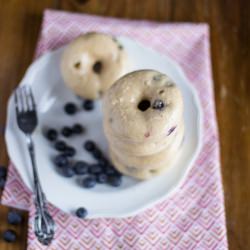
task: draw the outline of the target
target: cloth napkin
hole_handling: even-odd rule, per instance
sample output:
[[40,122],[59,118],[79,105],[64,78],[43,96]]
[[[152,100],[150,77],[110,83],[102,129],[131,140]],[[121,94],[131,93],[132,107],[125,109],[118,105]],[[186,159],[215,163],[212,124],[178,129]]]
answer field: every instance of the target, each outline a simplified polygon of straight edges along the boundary
[[50,247],[45,247],[38,243],[33,231],[34,210],[30,192],[23,182],[14,166],[10,163],[7,182],[2,199],[2,204],[30,211],[27,250],[34,250],[49,249],[53,250],[102,249],[162,250],[167,249],[228,249],[226,231],[223,190],[220,170],[219,149],[219,143],[215,111],[209,42],[209,27],[205,24],[174,23],[170,24],[142,21],[121,20],[112,18],[107,18],[88,15],[67,13],[58,11],[45,10],[40,36],[37,47],[36,56],[41,56],[44,52],[60,47],[82,33],[93,30],[110,33],[114,35],[123,35],[138,41],[162,54],[170,57],[180,64],[185,73],[197,91],[201,102],[204,114],[204,130],[202,150],[183,185],[164,201],[155,205],[143,212],[135,216],[123,219],[102,219],[82,220],[72,215],[66,214],[51,204],[49,207],[57,225],[55,239]]

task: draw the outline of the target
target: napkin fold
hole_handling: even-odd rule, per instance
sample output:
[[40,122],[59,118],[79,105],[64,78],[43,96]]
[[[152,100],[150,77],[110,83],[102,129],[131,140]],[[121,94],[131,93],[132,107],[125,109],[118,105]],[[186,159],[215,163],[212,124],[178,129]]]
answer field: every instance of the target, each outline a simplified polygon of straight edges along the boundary
[[58,11],[46,10],[44,16],[36,53],[37,57],[49,50],[55,49],[65,44],[82,33],[92,30],[126,36],[138,41],[162,54],[170,57],[180,65],[188,78],[197,91],[201,102],[204,115],[204,130],[202,150],[199,155],[183,185],[164,201],[157,204],[135,216],[123,219],[100,219],[82,220],[63,212],[50,204],[49,208],[57,224],[55,239],[49,248],[42,246],[35,237],[33,228],[34,210],[31,194],[23,182],[14,165],[9,165],[7,181],[2,198],[2,204],[30,211],[27,250],[34,250],[49,249],[53,250],[102,249],[146,249],[162,250],[167,249],[228,249],[226,232],[223,190],[220,170],[219,143],[215,110],[209,43],[209,27],[205,24],[174,23],[170,24],[153,22],[125,20],[80,14],[76,14]]

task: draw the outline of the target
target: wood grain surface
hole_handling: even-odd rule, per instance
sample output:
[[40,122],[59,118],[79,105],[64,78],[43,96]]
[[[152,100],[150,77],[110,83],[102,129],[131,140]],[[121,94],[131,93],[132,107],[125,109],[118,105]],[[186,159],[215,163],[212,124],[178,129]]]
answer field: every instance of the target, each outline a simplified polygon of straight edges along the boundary
[[[140,19],[145,19],[166,22],[206,22],[210,24],[211,30],[211,46],[215,96],[220,135],[222,168],[223,181],[225,192],[226,213],[229,243],[230,249],[235,250],[250,249],[250,122],[250,38],[250,20],[249,16],[250,10],[249,1],[239,0],[120,0],[44,0],[40,1],[32,0],[0,0],[0,127],[0,164],[8,165],[8,158],[4,141],[3,132],[6,115],[6,106],[9,95],[21,79],[27,67],[31,63],[40,27],[43,12],[45,8],[67,10],[99,15]],[[17,243],[11,244],[4,243],[0,238],[0,250],[26,250],[27,226],[27,214],[23,213],[25,218],[21,226],[14,227],[18,235]],[[5,229],[10,228],[6,221],[8,208],[0,206],[0,235]]]

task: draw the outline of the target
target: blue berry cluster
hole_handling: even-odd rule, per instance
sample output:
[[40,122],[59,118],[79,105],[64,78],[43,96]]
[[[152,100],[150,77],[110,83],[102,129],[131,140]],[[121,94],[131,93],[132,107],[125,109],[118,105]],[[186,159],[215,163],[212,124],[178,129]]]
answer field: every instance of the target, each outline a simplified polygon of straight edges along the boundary
[[[73,115],[77,113],[80,110],[75,103],[70,102],[65,104],[64,109],[65,113],[69,115]],[[95,106],[94,105],[94,101],[90,100],[84,100],[82,104],[82,108],[86,111],[91,111],[93,110]]]
[[[7,220],[9,224],[13,225],[17,225],[21,224],[22,221],[22,217],[20,213],[14,210],[10,210],[7,216]],[[17,235],[15,231],[11,229],[8,229],[4,231],[2,235],[3,240],[9,243],[15,242],[17,238]]]
[[[54,147],[58,153],[53,159],[53,161],[59,173],[66,178],[70,178],[76,176],[82,176],[81,186],[88,189],[93,188],[98,184],[106,184],[110,186],[117,187],[121,185],[122,181],[122,177],[121,173],[116,170],[109,160],[105,157],[100,149],[94,141],[88,140],[83,144],[83,149],[85,150],[95,159],[96,163],[92,164],[86,162],[81,160],[77,160],[77,161],[72,158],[76,155],[76,150],[74,147],[67,144],[66,139],[68,139],[74,135],[79,135],[84,134],[85,128],[80,124],[75,124],[71,127],[69,126],[65,126],[59,131],[52,128],[47,130],[45,135],[48,140],[53,143]],[[78,106],[74,103],[69,103],[65,104],[64,109],[65,113],[69,115],[74,115],[80,110]],[[91,100],[84,100],[82,106],[85,111],[90,111],[94,109],[94,102]],[[76,210],[76,216],[80,218],[85,218],[87,215],[87,210],[82,207]],[[64,139],[61,139],[60,136],[63,136]]]
[[57,166],[58,170],[64,177],[83,176],[82,182],[82,186],[86,188],[91,188],[95,187],[97,183],[103,184],[107,184],[111,186],[117,187],[121,185],[122,177],[121,173],[117,171],[107,158],[104,156],[102,152],[94,142],[89,140],[84,143],[83,148],[88,152],[89,152],[96,161],[96,163],[92,164],[86,162],[81,160],[75,161],[71,158],[75,155],[75,150],[72,146],[72,154],[68,154],[69,146],[63,141],[57,141],[55,144],[55,148],[59,151],[58,155],[54,157],[54,164]]

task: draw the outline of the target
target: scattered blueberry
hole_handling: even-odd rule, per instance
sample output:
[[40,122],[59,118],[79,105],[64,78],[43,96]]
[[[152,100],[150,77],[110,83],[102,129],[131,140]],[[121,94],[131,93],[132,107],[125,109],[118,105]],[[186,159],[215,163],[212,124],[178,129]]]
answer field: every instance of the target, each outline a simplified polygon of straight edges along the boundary
[[94,165],[90,165],[88,171],[89,173],[94,174],[98,174],[102,172],[102,167],[98,164],[92,164]]
[[94,151],[94,150],[96,147],[95,143],[93,141],[89,140],[85,142],[84,147],[87,151],[91,152]]
[[54,159],[54,163],[57,165],[55,166],[62,167],[68,166],[69,162],[68,158],[63,154],[59,154],[61,155],[57,155]]
[[76,105],[73,103],[67,103],[64,107],[65,112],[70,115],[72,115],[76,113],[77,109]]
[[108,175],[115,175],[116,173],[116,169],[112,166],[107,166],[105,169],[105,173]]
[[55,149],[57,149],[57,150],[62,152],[66,150],[67,146],[65,142],[60,140],[56,142],[55,145]]
[[15,241],[17,237],[15,231],[9,229],[9,230],[4,231],[3,235],[3,239],[7,242],[12,243],[10,242],[15,242]]
[[73,132],[71,128],[66,126],[64,127],[63,127],[61,131],[62,135],[66,137],[70,137],[71,136]]
[[108,176],[106,174],[102,173],[101,173],[97,175],[96,178],[97,182],[100,183],[106,183],[108,179]]
[[87,111],[93,110],[94,108],[94,101],[90,100],[85,100],[83,104],[83,108]]
[[101,157],[103,158],[98,159],[98,163],[103,167],[107,166],[109,163],[109,162],[105,157]]
[[22,222],[22,218],[21,214],[16,211],[10,211],[8,214],[7,219],[9,224],[16,225],[20,224]]
[[155,109],[159,110],[163,109],[165,105],[163,101],[158,99],[156,99],[153,103],[152,108]]
[[65,166],[61,168],[61,172],[64,177],[69,177],[69,178],[73,176],[74,176],[75,173],[72,167],[66,166]]
[[75,163],[73,167],[74,170],[77,175],[82,175],[87,173],[88,171],[89,166],[86,162],[82,161],[79,161]]
[[97,148],[93,150],[92,154],[94,158],[98,160],[102,158],[102,152],[98,149]]
[[73,133],[76,134],[82,134],[84,131],[85,130],[82,125],[78,124],[75,124],[72,128]]
[[4,177],[0,177],[0,189],[3,189],[5,185],[6,181]]
[[76,211],[76,216],[80,218],[86,218],[86,217],[88,213],[86,209],[82,207],[80,209],[79,207]]
[[65,155],[69,157],[71,157],[75,155],[76,153],[76,152],[75,148],[71,147],[72,146],[67,146],[64,152],[64,156]]
[[3,177],[5,178],[7,175],[7,168],[3,166],[0,166],[0,178]]
[[91,176],[91,175],[83,179],[83,186],[86,188],[93,188],[96,184],[96,180],[95,176]]
[[57,131],[54,129],[49,129],[47,132],[46,136],[48,140],[53,141],[55,141],[57,139],[58,135]]
[[108,182],[111,186],[116,187],[120,186],[122,182],[122,180],[121,176],[113,175],[111,175],[110,177],[109,175]]

